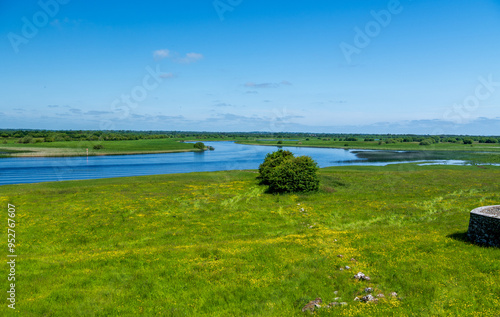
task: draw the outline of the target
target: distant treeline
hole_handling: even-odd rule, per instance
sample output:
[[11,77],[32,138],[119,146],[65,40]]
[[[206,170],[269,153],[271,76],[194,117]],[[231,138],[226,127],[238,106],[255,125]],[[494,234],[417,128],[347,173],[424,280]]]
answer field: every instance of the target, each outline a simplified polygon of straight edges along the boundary
[[418,142],[423,145],[428,145],[438,143],[455,143],[472,144],[473,142],[486,143],[500,143],[500,136],[471,136],[449,135],[405,135],[383,134],[341,134],[319,133],[283,133],[249,132],[190,132],[168,131],[130,131],[126,130],[108,131],[60,130],[55,131],[51,130],[5,130],[0,130],[0,135],[4,141],[13,139],[20,143],[58,142],[63,141],[106,141],[129,140],[154,139],[164,139],[168,138],[179,139],[224,139],[233,140],[278,139],[298,139],[332,141],[357,141],[387,143],[414,142]]

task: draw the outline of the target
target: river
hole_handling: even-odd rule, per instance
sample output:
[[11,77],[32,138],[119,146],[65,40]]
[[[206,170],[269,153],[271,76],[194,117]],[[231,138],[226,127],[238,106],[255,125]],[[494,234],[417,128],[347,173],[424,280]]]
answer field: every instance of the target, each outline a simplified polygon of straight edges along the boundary
[[[232,170],[257,169],[264,159],[266,154],[277,150],[277,146],[261,146],[237,144],[231,141],[223,141],[219,142],[205,142],[205,145],[213,146],[215,151],[153,154],[121,155],[78,157],[32,157],[0,158],[0,185],[88,179],[179,173]],[[297,156],[307,155],[312,157],[320,167],[355,165],[387,165],[388,161],[368,161],[360,155],[361,151],[325,148],[293,147],[282,147],[291,151]]]

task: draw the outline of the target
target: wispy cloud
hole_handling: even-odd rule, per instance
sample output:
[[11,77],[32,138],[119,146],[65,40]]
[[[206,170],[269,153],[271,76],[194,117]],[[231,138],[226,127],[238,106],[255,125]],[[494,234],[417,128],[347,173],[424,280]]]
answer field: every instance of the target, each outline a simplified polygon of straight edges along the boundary
[[161,49],[153,51],[153,56],[155,60],[161,60],[167,58],[171,60],[176,63],[184,64],[188,64],[196,62],[204,58],[203,54],[192,52],[188,53],[183,56],[179,57],[179,54],[168,49]]
[[84,113],[86,114],[84,115],[91,115],[96,116],[101,115],[112,114],[112,112],[108,111],[88,111]]
[[217,107],[229,107],[234,108],[232,107],[237,107],[237,106],[232,104],[221,102],[219,103],[217,103],[212,106]]
[[205,57],[201,54],[197,53],[187,53],[184,57],[175,59],[176,62],[183,64],[188,64],[196,62],[204,58]]
[[70,19],[67,17],[66,17],[62,19],[55,19],[49,24],[54,27],[60,28],[66,25],[76,26],[80,25],[83,21],[82,19]]
[[155,50],[153,53],[153,58],[154,56],[155,60],[160,60],[171,56],[170,51],[167,49],[158,49],[160,50]]
[[163,73],[158,77],[165,79],[178,77],[175,74],[171,73]]
[[245,83],[245,87],[247,87],[257,89],[274,88],[278,88],[281,86],[288,86],[293,85],[288,81],[284,80],[278,83],[259,83],[249,82]]

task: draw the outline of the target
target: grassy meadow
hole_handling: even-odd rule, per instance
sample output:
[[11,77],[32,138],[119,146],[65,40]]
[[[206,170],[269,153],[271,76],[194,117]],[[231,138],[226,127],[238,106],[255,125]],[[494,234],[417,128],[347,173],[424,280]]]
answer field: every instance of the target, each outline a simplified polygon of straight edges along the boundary
[[[500,249],[471,245],[466,238],[470,210],[478,206],[500,204],[500,168],[475,166],[422,166],[403,164],[383,167],[336,167],[321,169],[321,191],[311,194],[270,195],[257,183],[255,171],[212,172],[0,186],[0,201],[5,210],[8,203],[16,205],[17,279],[17,315],[25,316],[309,316],[300,309],[315,297],[321,297],[324,304],[335,301],[346,302],[347,306],[317,309],[314,314],[321,316],[500,316]],[[377,303],[363,303],[352,301],[357,296],[363,296],[365,286],[387,295]],[[371,281],[356,281],[352,276],[360,271],[371,277]],[[4,301],[0,314],[11,312]],[[390,298],[390,292],[398,292],[398,298]],[[7,222],[6,210],[2,215],[2,221]],[[4,260],[7,249],[2,247]],[[4,291],[8,283],[5,277]]]
[[[36,143],[24,144],[16,143],[14,139],[5,144],[0,144],[0,152],[12,152],[7,154],[9,156],[85,156],[87,148],[90,155],[142,154],[145,153],[161,153],[191,151],[200,151],[193,148],[193,144],[178,142],[181,140],[175,139],[143,139],[139,140],[101,141],[65,141]],[[102,145],[103,149],[93,149],[97,145]]]

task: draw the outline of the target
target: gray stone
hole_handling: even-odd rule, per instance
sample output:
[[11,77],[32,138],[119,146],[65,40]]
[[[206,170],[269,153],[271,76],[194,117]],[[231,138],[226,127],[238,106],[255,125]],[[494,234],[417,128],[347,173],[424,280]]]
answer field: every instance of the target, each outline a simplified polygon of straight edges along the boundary
[[361,299],[361,301],[366,302],[370,302],[375,300],[375,296],[374,298],[371,294],[370,294],[363,296]]
[[355,276],[354,274],[354,278],[358,280],[364,280],[369,281],[371,280],[370,277],[367,276],[363,273],[362,272],[358,272]]
[[329,303],[326,307],[326,308],[330,308],[334,306],[338,306],[340,304],[337,302],[333,302]]
[[321,307],[322,299],[320,298],[316,298],[316,299],[311,301],[302,308],[302,312],[308,311],[312,313],[315,309],[315,308],[319,308]]

